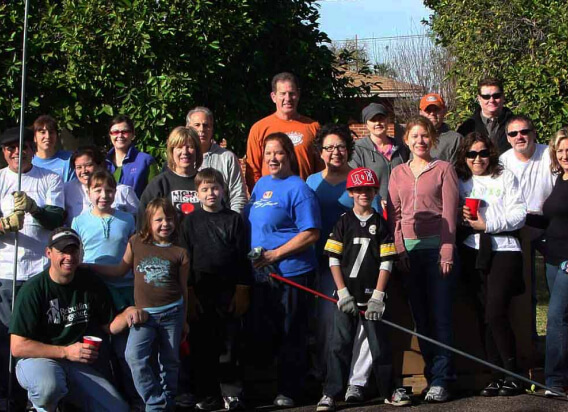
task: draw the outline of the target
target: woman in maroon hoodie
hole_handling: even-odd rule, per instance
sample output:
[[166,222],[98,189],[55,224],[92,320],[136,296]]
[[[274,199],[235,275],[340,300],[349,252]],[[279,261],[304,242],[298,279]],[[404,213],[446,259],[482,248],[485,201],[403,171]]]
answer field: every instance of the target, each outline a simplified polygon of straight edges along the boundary
[[[455,283],[453,272],[456,225],[459,193],[457,175],[450,163],[433,158],[429,151],[437,144],[438,136],[432,123],[426,118],[420,116],[408,122],[404,139],[412,154],[412,160],[393,169],[389,183],[389,208],[388,217],[393,229],[404,284],[407,291],[417,331],[447,345],[452,345],[452,310],[453,287]],[[425,374],[429,387],[425,400],[431,402],[445,402],[449,397],[448,384],[456,379],[451,352],[420,340],[420,347],[425,363]]]

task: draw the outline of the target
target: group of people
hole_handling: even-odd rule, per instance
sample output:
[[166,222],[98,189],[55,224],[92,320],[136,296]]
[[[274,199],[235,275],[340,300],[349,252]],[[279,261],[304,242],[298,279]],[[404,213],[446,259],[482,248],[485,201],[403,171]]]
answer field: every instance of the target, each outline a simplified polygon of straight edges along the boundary
[[[496,79],[483,79],[478,86],[479,110],[455,132],[444,121],[446,107],[442,96],[431,92],[420,100],[420,115],[406,122],[404,136],[388,136],[392,115],[384,105],[371,102],[361,113],[370,135],[355,141],[348,125],[322,125],[298,113],[300,90],[296,76],[282,72],[273,78],[271,95],[276,111],[253,125],[248,138],[245,176],[237,157],[213,141],[214,113],[202,106],[188,111],[185,125],[173,129],[166,142],[167,161],[161,172],[153,158],[135,148],[135,127],[129,116],[114,117],[108,130],[112,147],[106,156],[95,146],[81,147],[73,153],[57,150],[58,130],[54,118],[41,115],[25,133],[21,154],[18,127],[4,131],[0,140],[7,167],[0,171],[0,358],[7,364],[9,349],[16,360],[16,378],[37,410],[53,411],[61,401],[75,404],[84,410],[173,410],[176,404],[204,410],[244,408],[243,364],[276,357],[277,381],[276,407],[292,407],[302,399],[308,371],[324,383],[317,411],[333,411],[339,395],[349,402],[362,402],[373,375],[379,395],[391,406],[411,405],[411,395],[393,377],[391,341],[380,319],[389,317],[389,277],[400,276],[410,304],[416,331],[453,347],[452,303],[457,281],[465,282],[476,305],[487,361],[518,373],[515,336],[508,317],[512,298],[524,291],[521,238],[531,239],[532,249],[544,253],[551,296],[547,326],[546,375],[547,395],[554,396],[568,386],[568,277],[568,211],[562,199],[568,179],[568,130],[561,129],[547,146],[538,143],[531,120],[504,107],[503,85]],[[456,376],[451,352],[419,339],[427,385],[425,401],[447,402]],[[484,396],[510,396],[522,393],[522,384],[513,377],[496,375],[480,394]],[[337,305],[312,298],[298,287],[313,288],[337,300]],[[11,291],[19,291],[12,314]],[[310,358],[310,336],[316,342]]]

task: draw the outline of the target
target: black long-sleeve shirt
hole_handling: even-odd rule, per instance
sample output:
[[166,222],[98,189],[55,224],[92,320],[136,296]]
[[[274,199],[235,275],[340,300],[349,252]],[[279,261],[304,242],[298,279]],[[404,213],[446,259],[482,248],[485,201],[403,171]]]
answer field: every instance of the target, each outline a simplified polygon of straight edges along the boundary
[[548,219],[549,223],[545,233],[547,246],[547,263],[558,265],[564,261],[568,260],[568,180],[564,180],[562,176],[559,176],[550,195],[544,203],[543,208],[543,215]]

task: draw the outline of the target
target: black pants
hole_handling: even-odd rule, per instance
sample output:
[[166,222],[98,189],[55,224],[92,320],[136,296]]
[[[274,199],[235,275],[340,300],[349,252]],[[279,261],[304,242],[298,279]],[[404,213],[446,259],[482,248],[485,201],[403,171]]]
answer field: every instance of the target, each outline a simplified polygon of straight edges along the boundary
[[473,297],[481,328],[480,332],[485,348],[487,358],[489,362],[503,367],[517,373],[516,354],[516,342],[509,318],[509,311],[512,298],[524,291],[522,256],[521,252],[504,251],[500,252],[492,252],[490,269],[486,271],[475,270],[475,264],[478,251],[464,245],[461,250],[462,264],[462,274],[467,290]]
[[[268,364],[276,357],[277,363],[277,379],[278,393],[292,398],[296,400],[304,395],[308,361],[308,320],[310,316],[309,307],[309,294],[295,287],[258,276],[257,283],[253,284],[251,306],[246,317],[247,327],[247,357],[250,364],[260,366]],[[288,279],[302,286],[308,286],[310,280],[314,275],[313,271],[308,273],[291,277]]]
[[392,355],[390,342],[385,325],[378,321],[368,321],[362,315],[352,316],[344,313],[337,309],[334,315],[334,322],[328,357],[326,381],[324,387],[323,393],[334,398],[340,395],[346,386],[350,367],[354,340],[357,332],[357,324],[361,321],[366,333],[373,362],[373,369],[381,397],[389,397],[392,389]]
[[189,362],[191,366],[190,382],[199,400],[209,396],[218,396],[220,391],[223,396],[242,396],[243,386],[239,355],[239,340],[241,332],[241,318],[235,318],[230,314],[226,313],[226,308],[222,308],[215,305],[208,305],[206,299],[200,299],[204,311],[196,322],[190,322],[190,332],[189,336],[190,350]]

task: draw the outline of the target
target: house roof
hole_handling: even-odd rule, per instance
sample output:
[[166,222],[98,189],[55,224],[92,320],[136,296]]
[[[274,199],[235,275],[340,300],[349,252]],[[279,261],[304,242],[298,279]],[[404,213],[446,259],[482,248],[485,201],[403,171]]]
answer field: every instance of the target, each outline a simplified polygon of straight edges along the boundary
[[396,80],[385,76],[360,74],[350,70],[345,70],[341,77],[348,77],[352,78],[351,84],[354,86],[361,86],[362,84],[366,84],[370,86],[370,95],[388,98],[406,97],[411,98],[420,98],[425,93],[421,86]]

